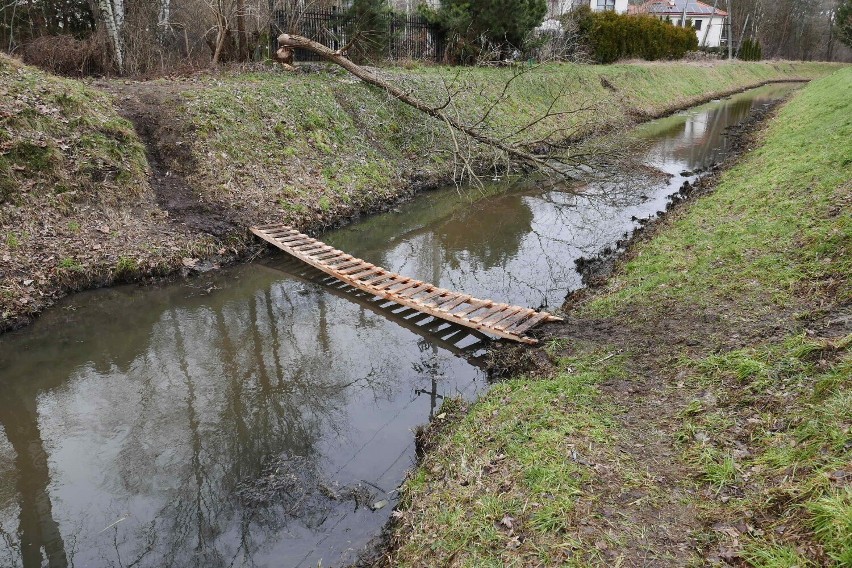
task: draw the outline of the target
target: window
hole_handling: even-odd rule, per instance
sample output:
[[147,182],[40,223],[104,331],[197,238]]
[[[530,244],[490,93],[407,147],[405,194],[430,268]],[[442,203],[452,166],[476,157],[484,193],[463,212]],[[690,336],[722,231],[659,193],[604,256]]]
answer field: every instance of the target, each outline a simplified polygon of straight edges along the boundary
[[694,20],[693,25],[695,30],[701,30],[703,21],[699,19],[695,19],[697,20]]
[[596,11],[615,11],[615,0],[597,0]]

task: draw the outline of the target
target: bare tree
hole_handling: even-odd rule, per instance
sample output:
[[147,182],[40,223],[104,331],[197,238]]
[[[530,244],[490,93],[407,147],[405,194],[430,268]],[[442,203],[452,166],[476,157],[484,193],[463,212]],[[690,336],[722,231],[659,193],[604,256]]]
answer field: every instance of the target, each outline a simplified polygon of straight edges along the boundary
[[124,72],[124,42],[123,38],[125,17],[125,0],[98,0],[98,5],[101,17],[113,50],[113,57],[120,73]]
[[506,129],[496,128],[491,119],[498,109],[510,98],[510,88],[514,82],[538,67],[515,66],[497,94],[489,98],[481,86],[478,94],[488,102],[480,107],[482,111],[471,120],[466,120],[454,101],[465,89],[466,85],[459,81],[444,81],[444,100],[433,104],[416,96],[413,89],[402,88],[373,71],[352,62],[344,53],[345,49],[333,50],[317,42],[299,35],[281,34],[278,38],[279,46],[286,49],[299,48],[308,50],[341,67],[366,83],[379,88],[395,99],[418,110],[448,127],[455,150],[455,155],[462,165],[461,177],[478,179],[473,158],[474,152],[468,142],[478,143],[495,150],[495,163],[502,159],[513,160],[552,174],[569,175],[582,165],[586,156],[571,153],[572,147],[570,140],[578,135],[578,127],[565,125],[563,119],[570,115],[585,113],[593,109],[593,103],[570,107],[562,104],[574,91],[556,85],[545,112],[522,125]]

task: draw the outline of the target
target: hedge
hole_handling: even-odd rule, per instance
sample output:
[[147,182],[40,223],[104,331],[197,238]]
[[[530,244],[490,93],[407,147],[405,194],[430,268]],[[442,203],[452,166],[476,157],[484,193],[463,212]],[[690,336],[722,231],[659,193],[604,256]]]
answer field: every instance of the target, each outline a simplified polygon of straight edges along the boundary
[[698,49],[698,38],[692,26],[676,27],[670,23],[650,16],[622,15],[611,12],[594,12],[584,8],[578,16],[580,33],[592,56],[598,63],[608,63],[627,58],[640,58],[648,60],[671,59],[680,59],[688,52]]

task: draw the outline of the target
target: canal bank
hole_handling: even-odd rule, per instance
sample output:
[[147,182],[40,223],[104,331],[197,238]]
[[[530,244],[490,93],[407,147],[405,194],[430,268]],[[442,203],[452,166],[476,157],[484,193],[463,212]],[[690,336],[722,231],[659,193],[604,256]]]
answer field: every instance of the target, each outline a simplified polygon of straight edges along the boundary
[[495,386],[475,405],[452,401],[424,441],[428,451],[405,485],[384,561],[390,565],[661,565],[843,566],[852,554],[849,520],[852,509],[850,361],[850,285],[852,238],[850,149],[852,72],[847,69],[808,85],[754,138],[754,150],[718,179],[711,192],[675,211],[636,242],[603,287],[572,302],[566,323],[542,329],[543,357],[551,362],[535,374],[517,377]]
[[[0,70],[8,86],[2,100],[10,137],[2,166],[5,178],[0,206],[2,277],[0,289],[0,330],[26,326],[40,312],[68,293],[95,287],[197,273],[256,256],[262,250],[250,236],[246,227],[263,222],[288,222],[312,233],[367,213],[392,208],[421,189],[435,188],[453,178],[452,140],[443,126],[424,122],[420,116],[339,73],[313,70],[298,75],[269,73],[202,75],[181,80],[85,83],[53,77],[4,58]],[[544,112],[556,87],[566,85],[564,125],[579,137],[621,128],[719,95],[774,80],[818,77],[837,67],[828,64],[773,62],[769,63],[665,63],[600,66],[553,65],[539,69],[513,82],[511,97],[491,113],[498,126],[512,128]],[[458,78],[469,92],[493,99],[514,71],[506,69],[471,69]],[[396,78],[439,99],[445,93],[443,81],[454,73],[440,67],[394,72]],[[473,97],[457,102],[462,115],[475,118],[483,100]]]
[[[0,447],[6,482],[0,524],[5,534],[18,535],[2,564],[27,565],[44,555],[55,564],[124,562],[155,566],[216,565],[233,561],[292,566],[339,563],[355,556],[391,515],[398,498],[397,487],[416,456],[411,430],[432,418],[442,423],[441,400],[460,395],[468,401],[487,389],[487,365],[476,337],[446,341],[435,323],[422,322],[393,306],[383,307],[322,280],[301,265],[272,254],[260,262],[222,269],[167,286],[126,286],[75,295],[27,329],[0,337],[0,364],[12,377],[1,382],[0,416],[7,439]],[[524,305],[560,306],[567,288],[583,285],[575,261],[607,246],[665,207],[672,193],[732,150],[728,127],[800,87],[771,85],[649,124],[639,138],[654,170],[630,171],[631,183],[612,185],[610,177],[583,189],[539,184],[536,179],[491,185],[473,199],[452,189],[421,194],[403,207],[322,235],[329,244],[390,269],[444,286]]]

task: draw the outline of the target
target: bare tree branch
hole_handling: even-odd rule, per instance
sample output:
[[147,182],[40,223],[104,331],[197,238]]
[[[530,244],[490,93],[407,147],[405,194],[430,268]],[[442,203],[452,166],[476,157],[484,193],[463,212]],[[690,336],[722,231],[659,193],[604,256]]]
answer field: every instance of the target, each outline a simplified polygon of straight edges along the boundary
[[517,160],[537,168],[563,174],[562,170],[545,155],[536,154],[525,150],[515,144],[492,137],[464,123],[460,119],[445,112],[444,107],[434,107],[428,104],[396,86],[380,78],[368,70],[356,64],[341,54],[319,43],[304,37],[285,33],[278,37],[279,46],[306,49],[343,68],[366,83],[380,88],[396,99],[446,124],[453,129],[461,132],[476,141],[501,151]]

